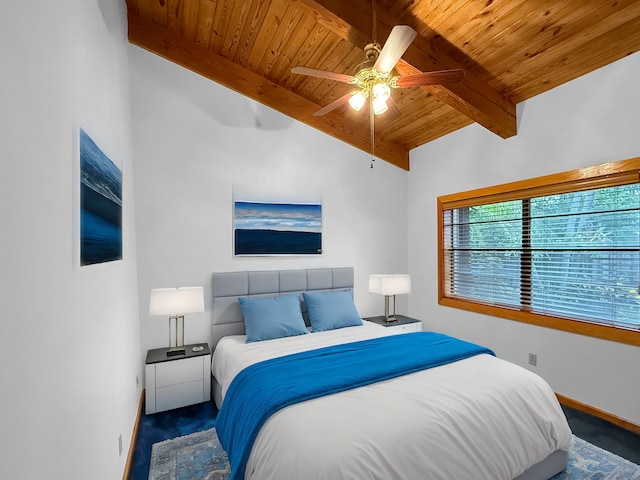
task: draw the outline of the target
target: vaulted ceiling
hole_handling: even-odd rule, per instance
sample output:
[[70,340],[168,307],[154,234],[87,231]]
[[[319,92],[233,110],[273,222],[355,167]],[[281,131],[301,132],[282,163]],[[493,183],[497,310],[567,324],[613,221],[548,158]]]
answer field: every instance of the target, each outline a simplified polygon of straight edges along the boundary
[[375,156],[408,170],[410,150],[475,122],[504,139],[516,135],[516,104],[640,50],[640,0],[399,0],[316,0],[126,0],[128,11],[129,41],[371,154],[372,149],[368,108],[356,113],[347,103],[324,115],[313,116],[319,109],[352,92],[355,86],[346,83],[291,73],[292,67],[301,66],[350,75],[365,60],[363,48],[374,40],[383,45],[394,25],[410,25],[418,34],[394,69],[398,76],[445,69],[464,69],[461,82],[392,90],[392,109],[375,117]]

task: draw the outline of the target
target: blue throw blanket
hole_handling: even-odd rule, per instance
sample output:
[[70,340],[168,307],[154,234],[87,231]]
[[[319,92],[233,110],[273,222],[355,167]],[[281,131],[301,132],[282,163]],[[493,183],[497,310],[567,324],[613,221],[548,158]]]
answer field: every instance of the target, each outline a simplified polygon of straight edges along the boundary
[[221,443],[228,455],[231,468],[231,480],[244,480],[246,463],[259,430],[272,414],[287,406],[321,396],[339,392],[453,362],[483,353],[494,354],[490,349],[430,331],[389,336],[322,348],[276,358],[254,364],[241,371],[233,380],[228,390],[216,420],[216,430]]

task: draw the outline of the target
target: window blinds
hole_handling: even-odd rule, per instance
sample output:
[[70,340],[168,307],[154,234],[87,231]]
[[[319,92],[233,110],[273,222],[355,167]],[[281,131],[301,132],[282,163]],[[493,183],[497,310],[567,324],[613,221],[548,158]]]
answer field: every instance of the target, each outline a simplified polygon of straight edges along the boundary
[[[456,207],[443,209],[442,227],[443,265],[443,283],[445,296],[501,307],[637,330],[640,326],[639,272],[640,268],[640,194],[636,176],[633,183],[610,186],[610,179],[581,185],[566,193],[558,193],[558,186],[528,191],[530,196],[515,198],[514,192],[510,192],[508,200],[486,203],[486,198],[475,206],[471,200],[460,201]],[[500,195],[492,195],[490,200],[500,200]]]

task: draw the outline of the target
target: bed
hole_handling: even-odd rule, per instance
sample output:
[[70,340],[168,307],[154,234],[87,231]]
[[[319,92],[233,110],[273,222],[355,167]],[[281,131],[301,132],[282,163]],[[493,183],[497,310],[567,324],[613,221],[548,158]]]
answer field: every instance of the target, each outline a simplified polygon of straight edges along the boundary
[[[371,323],[353,321],[353,268],[340,268],[220,273],[214,274],[212,385],[215,403],[221,410],[215,426],[232,462],[232,478],[271,480],[304,479],[454,479],[529,480],[548,479],[565,468],[573,437],[553,391],[540,377],[527,370],[495,357],[489,350],[432,332],[393,335],[387,328]],[[442,342],[475,350],[470,354],[432,368],[412,367],[400,374],[381,373],[383,380],[362,380],[370,368],[387,371],[395,361],[387,357],[394,354],[400,360],[431,355]],[[262,339],[264,324],[269,324],[270,303],[286,303],[289,310],[297,303],[301,318],[296,318],[297,334]],[[303,396],[303,401],[273,400],[277,408],[256,414],[250,408],[269,404],[269,399],[304,386],[331,377],[342,378],[350,387],[329,389],[328,395]],[[256,433],[241,448],[233,435],[246,429]],[[346,324],[333,325],[333,316],[339,317],[348,309]],[[350,362],[328,366],[335,355]],[[260,388],[266,391],[266,400],[257,398]],[[364,357],[369,350],[380,357]],[[284,384],[290,376],[295,379],[291,385]]]

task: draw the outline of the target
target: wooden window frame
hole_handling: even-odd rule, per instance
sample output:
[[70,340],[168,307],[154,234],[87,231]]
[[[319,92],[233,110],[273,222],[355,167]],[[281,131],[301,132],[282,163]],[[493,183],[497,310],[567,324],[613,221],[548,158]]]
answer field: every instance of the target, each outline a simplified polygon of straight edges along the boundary
[[525,180],[448,195],[437,197],[438,221],[438,304],[516,321],[637,346],[640,346],[640,331],[632,330],[539,314],[520,309],[504,308],[446,296],[444,254],[444,211],[456,208],[467,207],[535,197],[615,186],[640,182],[640,156],[630,159],[593,166]]

